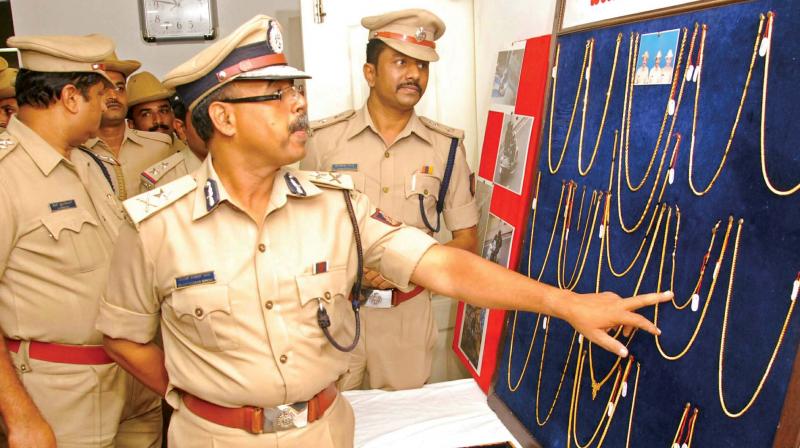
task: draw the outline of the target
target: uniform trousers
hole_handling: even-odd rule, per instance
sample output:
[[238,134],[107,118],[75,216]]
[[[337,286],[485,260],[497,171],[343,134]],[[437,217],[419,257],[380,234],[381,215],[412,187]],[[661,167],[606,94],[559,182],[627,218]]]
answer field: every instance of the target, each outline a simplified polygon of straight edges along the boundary
[[[18,353],[9,353],[25,389],[54,431],[59,448],[103,448],[107,447],[126,448],[157,448],[161,446],[161,397],[148,389],[115,363],[99,365],[87,365],[56,363],[28,358],[28,342],[22,342]],[[0,437],[0,448],[5,448],[7,444],[4,428]]]
[[220,448],[224,447],[251,448],[287,448],[291,447],[336,448],[352,448],[354,441],[354,415],[351,405],[340,393],[322,417],[302,428],[255,435],[241,429],[225,427],[208,421],[194,414],[182,404],[173,413],[168,433],[168,446],[179,448]]
[[402,390],[422,387],[430,377],[432,368],[433,351],[437,338],[437,330],[431,306],[431,296],[429,290],[425,290],[419,295],[392,308],[376,308],[362,307],[361,331],[362,335],[358,345],[351,354],[348,370],[338,382],[339,390],[366,389]]

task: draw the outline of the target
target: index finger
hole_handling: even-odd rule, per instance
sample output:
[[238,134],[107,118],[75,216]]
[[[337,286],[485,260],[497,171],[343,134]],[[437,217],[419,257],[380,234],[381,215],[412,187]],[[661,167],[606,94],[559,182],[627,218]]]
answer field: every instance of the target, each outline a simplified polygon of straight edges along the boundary
[[655,305],[655,304],[668,301],[673,298],[673,293],[670,291],[659,293],[652,293],[635,296],[625,300],[624,299],[625,307],[628,311],[634,311],[642,307]]

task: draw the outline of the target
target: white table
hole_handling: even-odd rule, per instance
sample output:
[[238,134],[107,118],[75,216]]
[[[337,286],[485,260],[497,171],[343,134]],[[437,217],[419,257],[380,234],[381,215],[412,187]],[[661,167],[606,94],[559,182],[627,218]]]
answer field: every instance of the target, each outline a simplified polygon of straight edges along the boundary
[[487,404],[486,397],[472,378],[427,385],[419,389],[389,392],[379,390],[349,391],[342,393],[352,404],[355,414],[355,446],[361,448],[389,448],[393,447],[434,448],[454,448],[510,441],[516,447],[520,446]]

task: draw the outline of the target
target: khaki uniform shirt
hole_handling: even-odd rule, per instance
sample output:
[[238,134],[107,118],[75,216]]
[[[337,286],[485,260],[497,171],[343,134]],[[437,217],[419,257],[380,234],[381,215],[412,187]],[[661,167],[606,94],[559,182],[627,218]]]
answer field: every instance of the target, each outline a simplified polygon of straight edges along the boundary
[[157,132],[140,131],[126,127],[125,134],[118,158],[115,157],[104,141],[98,138],[93,138],[86,142],[85,146],[102,159],[109,173],[116,193],[120,200],[124,200],[135,195],[139,192],[140,178],[140,173],[152,165],[164,159],[173,153],[172,140],[168,135]]
[[[108,287],[96,326],[106,335],[142,343],[149,342],[161,321],[171,390],[167,397],[173,406],[180,404],[172,388],[180,389],[226,407],[252,406],[267,407],[307,400],[334,381],[347,369],[348,354],[337,351],[323,335],[316,318],[319,302],[325,305],[332,321],[331,334],[342,344],[350,344],[353,315],[348,296],[358,271],[353,232],[341,189],[315,186],[309,173],[281,169],[277,174],[263,223],[254,222],[229,196],[214,169],[209,156],[195,173],[126,201],[125,206],[139,230],[123,225],[113,259]],[[364,250],[365,264],[399,285],[407,285],[417,262],[435,241],[417,230],[400,225],[370,206],[366,196],[351,192]]]
[[14,117],[10,122],[6,132],[0,135],[0,256],[0,327],[9,338],[77,345],[100,345],[103,337],[94,327],[100,296],[105,286],[114,241],[124,217],[122,209],[94,160],[77,149],[71,151],[71,160],[66,159],[31,129]]
[[[452,138],[463,139],[463,133],[414,114],[395,142],[387,147],[373,123],[366,106],[355,112],[349,112],[312,123],[313,134],[306,145],[307,155],[300,165],[302,169],[345,172],[353,178],[356,189],[366,194],[373,205],[406,224],[430,232],[425,225],[420,212],[419,199],[421,195],[429,224],[436,227],[436,203],[448,158]],[[456,153],[454,167],[444,204],[443,219],[446,227],[452,231],[477,226],[478,212],[471,186],[471,177],[462,142]]]
[[140,176],[141,180],[140,188],[140,192],[144,192],[164,185],[186,175],[193,172],[199,168],[202,162],[185,144],[183,149],[143,171]]

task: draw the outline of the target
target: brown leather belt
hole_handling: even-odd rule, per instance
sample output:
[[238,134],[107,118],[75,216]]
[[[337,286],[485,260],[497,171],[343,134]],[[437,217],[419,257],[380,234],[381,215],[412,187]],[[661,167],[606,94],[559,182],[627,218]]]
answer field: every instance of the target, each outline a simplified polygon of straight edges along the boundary
[[421,286],[417,286],[417,287],[408,292],[403,292],[396,289],[392,289],[392,306],[396,306],[415,297],[424,291],[425,288]]
[[182,393],[183,402],[192,413],[206,420],[219,425],[244,430],[254,434],[258,434],[274,432],[302,427],[321,418],[335,400],[338,392],[334,382],[313,397],[307,402],[296,403],[292,405],[285,405],[274,408],[262,408],[247,406],[236,408],[228,408],[211,403],[186,392]]
[[[98,365],[114,363],[115,362],[106,352],[102,346],[90,346],[68,345],[34,341],[29,341],[29,356],[34,359],[56,363],[88,365]],[[22,341],[8,338],[4,338],[9,351],[10,351],[18,354]]]

